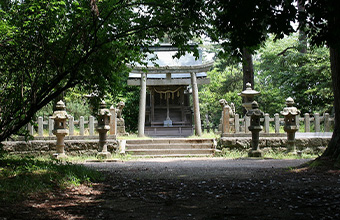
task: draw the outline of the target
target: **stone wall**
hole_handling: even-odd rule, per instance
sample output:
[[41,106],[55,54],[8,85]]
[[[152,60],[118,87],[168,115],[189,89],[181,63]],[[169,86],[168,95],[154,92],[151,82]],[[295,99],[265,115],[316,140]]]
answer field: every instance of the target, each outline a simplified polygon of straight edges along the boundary
[[[56,140],[32,140],[30,141],[8,141],[2,142],[4,150],[9,153],[27,154],[34,155],[51,155],[56,153]],[[98,139],[94,140],[65,140],[65,151],[66,155],[75,156],[79,156],[83,155],[92,156],[97,154],[98,150]],[[117,140],[108,140],[107,145],[108,143],[108,152],[115,153],[118,147]]]
[[[311,137],[305,138],[301,137],[296,139],[296,144],[297,150],[302,152],[309,153],[319,154],[323,152],[327,146],[331,138],[329,137]],[[223,137],[219,140],[217,148],[223,150],[224,148],[232,150],[232,149],[245,150],[250,149],[251,137]],[[260,137],[259,144],[260,148],[264,150],[264,151],[269,149],[281,151],[285,151],[286,147],[287,137]]]

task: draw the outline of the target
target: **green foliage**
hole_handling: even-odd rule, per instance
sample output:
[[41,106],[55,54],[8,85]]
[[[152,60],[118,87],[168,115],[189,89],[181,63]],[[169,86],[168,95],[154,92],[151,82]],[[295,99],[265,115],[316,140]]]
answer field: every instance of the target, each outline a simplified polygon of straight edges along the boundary
[[125,121],[126,131],[132,133],[137,131],[138,124],[139,106],[140,88],[135,86],[125,86],[117,96],[116,98],[116,102],[117,104],[120,100],[121,101],[125,102],[125,106],[122,112],[122,116]]
[[98,172],[85,167],[81,165],[76,165],[66,162],[64,162],[50,158],[29,157],[27,156],[23,157],[10,155],[2,155],[0,158],[0,195],[2,202],[9,201],[18,201],[18,200],[28,196],[33,193],[46,192],[56,188],[62,188],[72,186],[77,186],[80,184],[90,184],[91,182],[95,182],[103,180],[103,176]]
[[[240,96],[238,96],[238,92],[242,91],[242,71],[240,65],[236,64],[224,64],[227,62],[222,62],[222,60],[218,60],[216,63],[215,68],[207,74],[210,79],[210,84],[200,86],[199,89],[200,109],[202,117],[206,115],[210,116],[209,121],[216,126],[220,123],[221,113],[221,107],[219,103],[219,99],[225,99],[229,105],[234,102],[236,109],[236,113],[242,114],[242,100]],[[205,124],[205,120],[203,117],[202,119]]]
[[167,34],[169,42],[180,48],[179,55],[189,48],[187,42],[194,37],[202,23],[196,21],[200,19],[204,20],[200,9],[201,5],[192,1],[181,1],[163,0],[155,2],[151,0],[137,1],[122,1],[112,0],[92,1],[82,0],[78,1],[68,0],[63,1],[53,0],[26,0],[22,1],[6,1],[0,3],[0,83],[1,105],[0,136],[1,141],[13,134],[18,133],[19,129],[29,122],[37,111],[55,99],[63,92],[78,85],[89,94],[96,94],[98,98],[102,98],[105,94],[119,90],[126,78],[128,71],[126,64],[137,63],[144,59],[149,45],[153,45]]
[[331,89],[331,76],[329,54],[328,49],[324,47],[310,47],[306,53],[299,52],[299,42],[296,35],[292,35],[281,40],[273,41],[273,37],[267,40],[265,46],[258,51],[258,57],[255,62],[256,88],[261,94],[258,99],[261,105],[262,110],[272,115],[279,112],[285,105],[285,99],[291,97],[295,100],[297,108],[303,113],[327,112],[332,113],[333,97],[333,93]]
[[269,32],[276,34],[277,38],[282,38],[284,34],[292,33],[294,30],[290,22],[295,21],[297,9],[293,4],[294,0],[288,0],[284,1],[278,0],[259,0],[255,1],[251,0],[228,0],[222,1],[212,0],[206,5],[209,11],[208,15],[210,18],[211,27],[208,31],[208,35],[211,36],[212,40],[218,42],[222,42],[223,49],[220,53],[229,56],[230,54],[238,56],[241,56],[241,49],[246,48],[251,52],[259,48],[261,44],[267,37]]

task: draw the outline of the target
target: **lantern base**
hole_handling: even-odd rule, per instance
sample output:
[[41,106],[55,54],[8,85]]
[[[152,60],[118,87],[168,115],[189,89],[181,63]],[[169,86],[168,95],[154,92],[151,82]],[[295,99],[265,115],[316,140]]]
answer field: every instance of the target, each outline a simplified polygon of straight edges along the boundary
[[248,157],[263,157],[263,152],[260,150],[250,150],[248,153]]
[[100,159],[110,159],[112,156],[110,152],[100,152],[97,154],[97,158]]
[[53,154],[54,157],[58,159],[63,159],[68,158],[66,154],[64,153],[57,153]]

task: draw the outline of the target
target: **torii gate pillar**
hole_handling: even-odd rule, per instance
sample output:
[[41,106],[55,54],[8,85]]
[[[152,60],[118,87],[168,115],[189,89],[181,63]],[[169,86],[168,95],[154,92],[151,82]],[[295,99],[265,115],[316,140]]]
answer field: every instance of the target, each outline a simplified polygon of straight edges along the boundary
[[197,84],[196,73],[192,72],[191,75],[192,90],[193,98],[194,117],[195,129],[195,134],[198,136],[202,136],[201,124],[200,113],[199,105],[198,92],[198,88]]

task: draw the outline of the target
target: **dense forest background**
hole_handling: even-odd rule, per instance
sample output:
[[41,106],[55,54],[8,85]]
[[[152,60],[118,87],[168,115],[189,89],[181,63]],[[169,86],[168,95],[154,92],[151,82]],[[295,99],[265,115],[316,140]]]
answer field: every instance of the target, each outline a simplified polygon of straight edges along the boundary
[[[297,109],[301,110],[301,115],[308,113],[312,114],[317,112],[321,114],[325,112],[333,114],[333,96],[331,88],[331,75],[330,68],[329,49],[325,47],[308,46],[306,52],[302,53],[300,49],[301,45],[297,34],[293,34],[282,39],[274,41],[274,37],[271,37],[258,49],[253,57],[254,61],[254,77],[255,82],[254,89],[262,93],[256,98],[259,103],[260,107],[265,113],[269,113],[271,117],[283,109],[285,105],[285,99],[291,97],[295,100]],[[200,85],[199,90],[201,117],[204,125],[206,125],[206,118],[208,115],[210,125],[218,125],[221,114],[221,108],[218,100],[224,98],[230,103],[234,103],[238,114],[243,115],[242,100],[238,94],[242,91],[243,84],[242,69],[242,63],[238,60],[231,56],[221,58],[217,55],[220,49],[219,45],[201,45],[202,49],[207,53],[215,53],[214,59],[215,64],[213,69],[207,73],[211,82],[207,85]],[[126,105],[123,111],[123,116],[126,122],[128,132],[136,132],[137,128],[139,97],[139,87],[135,87],[127,86],[128,71],[123,78],[119,79],[123,89],[110,92],[106,94],[105,101],[110,105],[115,105],[120,101],[124,101]],[[65,91],[63,98],[66,104],[68,113],[78,119],[81,115],[87,118],[91,115],[95,115],[97,99],[91,98],[89,94],[79,86]],[[53,110],[53,103],[51,103],[38,112],[36,116],[42,116],[46,117],[52,114]]]

